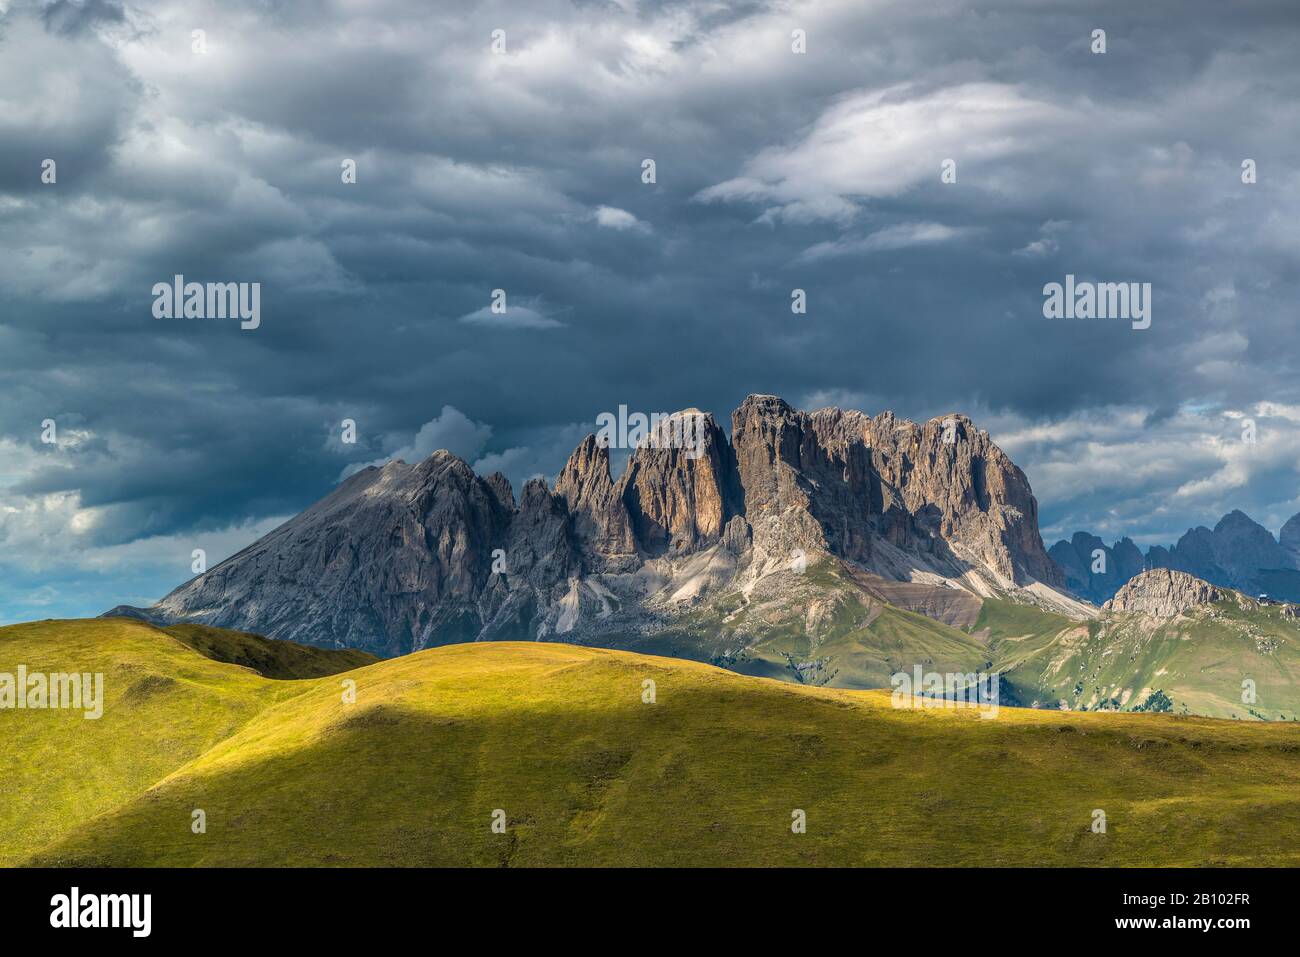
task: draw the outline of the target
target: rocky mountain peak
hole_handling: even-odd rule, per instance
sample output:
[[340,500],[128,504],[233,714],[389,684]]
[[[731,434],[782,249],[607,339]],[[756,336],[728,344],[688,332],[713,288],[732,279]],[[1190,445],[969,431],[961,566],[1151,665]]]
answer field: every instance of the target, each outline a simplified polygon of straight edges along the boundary
[[1282,527],[1279,533],[1279,545],[1290,560],[1292,567],[1300,568],[1300,512],[1290,518]]
[[1058,541],[1049,551],[1049,556],[1064,570],[1067,588],[1099,605],[1112,597],[1123,584],[1146,568],[1146,561],[1141,551],[1133,541],[1126,536],[1108,547],[1100,537],[1081,531],[1075,533],[1069,541]]
[[596,434],[587,435],[573,451],[558,475],[555,488],[556,492],[566,497],[571,505],[613,489],[614,482],[611,476],[608,447],[598,442]]
[[779,415],[791,413],[794,409],[782,398],[772,394],[750,393],[733,413],[733,418],[737,416],[758,415]]
[[643,551],[651,556],[692,551],[718,542],[728,519],[742,509],[736,486],[734,461],[730,444],[712,415],[691,409],[665,418],[630,456],[627,469],[618,485],[618,492],[630,516],[635,536]]
[[[872,435],[873,466],[882,478],[884,492],[897,492],[906,511],[925,520],[941,539],[958,543],[1005,579],[1016,583],[1037,581],[1056,586],[1065,584],[1061,571],[1048,556],[1039,535],[1037,506],[1024,473],[993,443],[987,432],[975,428],[968,417],[956,414],[933,419],[921,425],[886,414],[874,419]],[[885,508],[891,503],[887,497],[882,500]]]
[[1101,607],[1108,612],[1139,612],[1161,617],[1172,617],[1192,608],[1213,603],[1227,596],[1211,584],[1186,573],[1171,569],[1157,568],[1141,573],[1124,584],[1114,596]]
[[1260,568],[1283,568],[1286,561],[1282,549],[1271,533],[1240,510],[1234,510],[1223,517],[1216,525],[1213,531],[1212,549],[1217,563],[1237,580],[1247,578]]
[[594,433],[585,437],[569,458],[557,479],[556,493],[564,499],[573,518],[575,536],[589,565],[598,572],[630,570],[639,564],[639,550],[633,530],[631,516],[611,476],[608,447],[600,443]]
[[[1300,514],[1287,521],[1276,540],[1268,530],[1239,509],[1225,514],[1212,528],[1202,525],[1188,529],[1173,546],[1152,545],[1144,555],[1125,538],[1108,550],[1107,573],[1093,574],[1086,561],[1087,548],[1101,547],[1101,540],[1080,531],[1071,542],[1058,542],[1049,553],[1066,571],[1068,586],[1077,593],[1099,603],[1112,596],[1123,582],[1145,568],[1167,568],[1181,571],[1212,584],[1254,596],[1263,595],[1292,602],[1300,600]],[[1112,568],[1120,570],[1118,579],[1111,572]]]
[[[732,441],[739,484],[746,518],[752,528],[754,544],[770,555],[789,555],[794,549],[813,550],[833,548],[822,522],[816,492],[836,487],[818,479],[835,479],[833,463],[825,463],[807,414],[797,411],[777,396],[751,394],[732,414]],[[844,548],[848,557],[860,558],[861,546]],[[822,475],[830,465],[830,474]]]
[[515,505],[512,487],[508,478],[502,473],[498,471],[493,473],[484,480],[487,485],[497,499],[502,509],[508,512],[513,512]]

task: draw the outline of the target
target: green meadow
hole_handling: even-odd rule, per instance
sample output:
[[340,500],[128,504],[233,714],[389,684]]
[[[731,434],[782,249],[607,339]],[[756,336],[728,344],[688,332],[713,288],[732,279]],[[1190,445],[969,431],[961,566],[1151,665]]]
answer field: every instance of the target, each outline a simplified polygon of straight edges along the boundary
[[[489,643],[447,646],[384,662],[213,629],[164,630],[129,618],[41,622],[0,628],[0,671],[103,672],[104,712],[97,721],[71,710],[0,710],[0,865],[144,866],[535,866],[874,865],[1295,866],[1300,864],[1300,732],[1293,724],[1154,714],[1053,712],[1003,707],[993,719],[970,710],[893,708],[888,691],[837,690],[738,674],[698,662],[552,643]],[[985,622],[1004,641],[1028,622]],[[797,810],[807,819],[804,834],[790,828]],[[1105,833],[1093,831],[1095,810],[1105,813]],[[206,831],[194,833],[195,810],[204,812]]]

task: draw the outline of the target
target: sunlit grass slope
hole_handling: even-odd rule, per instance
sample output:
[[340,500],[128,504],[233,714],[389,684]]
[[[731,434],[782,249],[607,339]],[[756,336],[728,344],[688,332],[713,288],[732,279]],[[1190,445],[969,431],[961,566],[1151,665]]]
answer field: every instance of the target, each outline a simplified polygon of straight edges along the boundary
[[0,672],[15,674],[21,664],[30,672],[103,672],[103,717],[87,721],[82,711],[60,710],[34,711],[0,710],[0,864],[10,864],[28,852],[143,793],[152,784],[222,741],[270,704],[294,692],[293,684],[266,680],[252,671],[214,661],[149,625],[126,618],[37,622],[0,628]]
[[[53,623],[0,630],[0,670],[12,670],[18,654],[53,666],[95,660],[111,673],[108,711],[98,724],[70,714],[0,712],[0,765],[6,772],[6,799],[21,795],[19,813],[4,801],[0,850],[8,862],[96,865],[994,865],[1300,865],[1300,731],[1291,726],[1142,714],[1064,714],[1004,708],[992,721],[966,711],[892,709],[888,693],[830,690],[737,675],[702,664],[558,644],[501,643],[449,646],[318,679],[279,682],[205,658],[149,626],[115,620]],[[1107,813],[1106,834],[1091,832],[1094,808]],[[807,833],[790,832],[795,808],[807,815]],[[193,810],[206,813],[207,833],[191,833]],[[505,813],[506,833],[490,828],[496,808]],[[356,703],[343,701],[345,680],[356,681]],[[654,681],[655,703],[643,703],[645,680]]]
[[[994,665],[1020,701],[1056,708],[1061,701],[1074,710],[1139,710],[1157,705],[1176,712],[1246,720],[1300,721],[1300,627],[1277,605],[1242,604],[1231,598],[1166,619],[1142,615],[1112,613],[1087,622],[1074,622],[1008,601],[986,600],[971,634],[987,638]],[[1253,701],[1243,701],[1243,682],[1253,682]]]

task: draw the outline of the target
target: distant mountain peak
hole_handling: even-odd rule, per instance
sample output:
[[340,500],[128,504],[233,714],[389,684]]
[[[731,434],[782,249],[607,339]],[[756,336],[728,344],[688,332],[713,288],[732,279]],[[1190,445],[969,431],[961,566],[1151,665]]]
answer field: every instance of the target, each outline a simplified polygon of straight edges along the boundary
[[[1077,593],[1099,603],[1111,598],[1126,581],[1146,568],[1169,568],[1183,571],[1219,587],[1289,601],[1300,601],[1300,515],[1293,516],[1284,526],[1278,538],[1239,508],[1226,513],[1212,528],[1200,524],[1187,530],[1172,547],[1151,546],[1144,557],[1127,537],[1108,549],[1098,537],[1077,531],[1070,542],[1058,542],[1049,553],[1065,569],[1068,586]],[[1099,547],[1104,550],[1108,558],[1106,571],[1098,575],[1083,558]]]

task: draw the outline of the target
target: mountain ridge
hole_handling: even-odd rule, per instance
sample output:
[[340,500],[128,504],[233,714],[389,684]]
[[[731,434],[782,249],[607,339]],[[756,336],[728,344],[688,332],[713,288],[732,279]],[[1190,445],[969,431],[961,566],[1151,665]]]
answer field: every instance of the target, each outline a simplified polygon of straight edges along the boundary
[[1213,529],[1202,525],[1189,529],[1171,546],[1152,545],[1145,554],[1126,536],[1108,547],[1099,537],[1080,530],[1069,540],[1056,541],[1048,553],[1062,568],[1071,591],[1099,605],[1112,598],[1123,584],[1147,568],[1166,568],[1185,572],[1223,588],[1288,601],[1300,601],[1300,512],[1285,522],[1277,538],[1239,509],[1233,509],[1218,521]]
[[[622,476],[611,475],[608,446],[593,433],[580,441],[551,486],[539,478],[525,482],[516,505],[510,482],[499,473],[480,478],[464,461],[441,449],[415,465],[397,461],[359,471],[297,516],[145,610],[122,606],[107,613],[166,623],[195,622],[329,647],[355,647],[387,657],[455,641],[541,638],[618,646],[664,630],[736,593],[747,607],[754,595],[780,591],[759,583],[827,565],[833,590],[863,591],[857,573],[919,587],[901,592],[902,608],[952,606],[925,589],[955,589],[978,597],[1007,594],[1081,617],[1090,610],[1064,593],[1065,578],[1044,547],[1037,525],[1037,503],[1022,471],[968,418],[957,413],[923,422],[832,408],[803,413],[776,396],[753,394],[733,412],[729,438],[708,412],[678,412],[631,452]],[[795,612],[768,593],[769,622],[738,638],[743,647],[783,630]],[[685,416],[692,416],[696,441],[688,447],[661,438]]]

